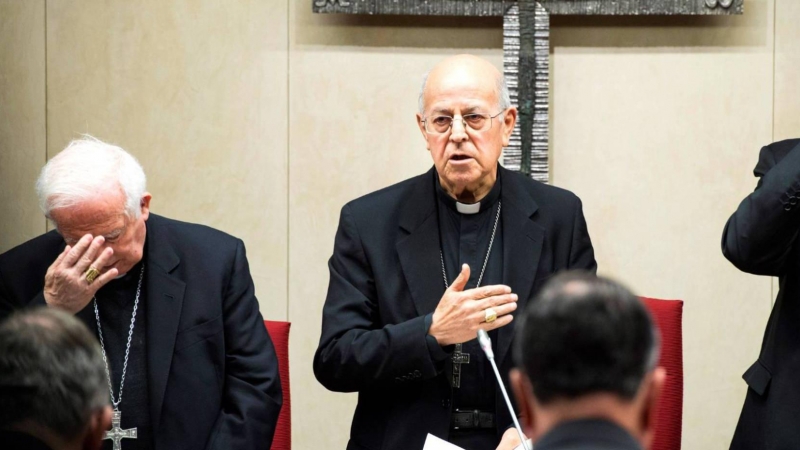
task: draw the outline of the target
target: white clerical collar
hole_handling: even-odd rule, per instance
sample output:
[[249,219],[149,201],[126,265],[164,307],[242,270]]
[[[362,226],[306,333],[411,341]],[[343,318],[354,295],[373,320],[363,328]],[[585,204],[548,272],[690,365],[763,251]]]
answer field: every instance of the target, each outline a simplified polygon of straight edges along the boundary
[[471,204],[467,204],[459,202],[456,202],[456,208],[459,213],[464,214],[476,214],[480,211],[481,203],[479,202]]

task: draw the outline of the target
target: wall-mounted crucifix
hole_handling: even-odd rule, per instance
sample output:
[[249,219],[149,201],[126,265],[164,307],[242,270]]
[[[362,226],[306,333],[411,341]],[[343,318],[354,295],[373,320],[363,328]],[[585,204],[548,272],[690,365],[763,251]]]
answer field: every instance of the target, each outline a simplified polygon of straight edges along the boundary
[[512,102],[519,108],[519,119],[509,146],[504,153],[504,166],[510,169],[518,170],[542,182],[549,182],[548,146],[549,142],[549,87],[550,15],[724,15],[743,14],[743,0],[367,0],[312,0],[315,13],[336,13],[382,15],[486,16],[504,16],[503,48],[504,74],[511,94]]

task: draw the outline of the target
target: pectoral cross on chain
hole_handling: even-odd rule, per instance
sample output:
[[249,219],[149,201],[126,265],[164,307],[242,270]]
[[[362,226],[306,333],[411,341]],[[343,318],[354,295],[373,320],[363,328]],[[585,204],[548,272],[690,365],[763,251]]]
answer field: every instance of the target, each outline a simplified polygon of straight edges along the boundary
[[125,430],[121,429],[121,412],[115,409],[112,416],[112,426],[111,430],[105,432],[105,436],[103,440],[113,440],[113,450],[121,450],[121,440],[125,438],[133,439],[137,439],[137,428],[133,428]]
[[460,388],[461,372],[461,365],[470,363],[470,354],[462,351],[462,344],[455,344],[455,349],[452,355],[453,369],[452,383],[452,387],[456,388]]

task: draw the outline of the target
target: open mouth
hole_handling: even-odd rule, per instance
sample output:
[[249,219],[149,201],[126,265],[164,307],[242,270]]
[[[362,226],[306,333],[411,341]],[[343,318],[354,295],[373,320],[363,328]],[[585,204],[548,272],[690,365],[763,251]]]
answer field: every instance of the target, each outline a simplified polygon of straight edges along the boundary
[[454,161],[463,161],[471,159],[473,159],[467,155],[457,154],[452,156],[451,157],[450,159]]

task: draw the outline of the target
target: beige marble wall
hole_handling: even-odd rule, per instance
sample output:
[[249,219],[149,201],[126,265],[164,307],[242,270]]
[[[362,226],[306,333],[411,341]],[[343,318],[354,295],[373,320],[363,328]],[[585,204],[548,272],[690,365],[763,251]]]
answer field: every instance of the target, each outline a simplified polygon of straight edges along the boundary
[[553,32],[553,182],[581,195],[602,274],[620,279],[645,296],[684,300],[684,366],[685,380],[683,449],[727,449],[747,390],[740,374],[756,359],[772,300],[769,279],[741,273],[725,260],[720,249],[722,228],[738,204],[756,185],[751,173],[761,146],[772,140],[772,100],[773,1],[748,0],[745,16],[693,20],[634,19],[620,31],[616,23],[605,20],[566,24]]
[[[0,1],[0,202],[15,212],[0,219],[0,252],[45,230],[31,188],[40,165],[72,139],[85,132],[121,145],[139,157],[148,173],[154,212],[219,228],[245,239],[264,315],[293,322],[291,349],[295,448],[344,448],[356,395],[329,393],[314,380],[310,362],[319,337],[321,310],[327,286],[327,268],[340,208],[346,201],[426,170],[431,163],[415,124],[416,99],[422,74],[441,58],[459,52],[478,53],[500,66],[502,41],[500,18],[467,19],[312,15],[309,0],[250,0],[238,2],[83,0]],[[733,18],[554,18],[552,40],[552,181],[581,195],[602,273],[626,282],[642,295],[685,300],[685,366],[684,449],[726,449],[747,388],[739,376],[756,357],[772,298],[770,280],[739,273],[722,258],[719,242],[724,221],[755,184],[751,173],[760,145],[797,134],[800,102],[793,87],[800,71],[800,36],[793,25],[800,19],[800,8],[794,0],[746,0],[746,16]]]
[[274,321],[287,319],[287,177],[288,130],[287,107],[287,2],[253,0],[236,2],[148,1],[48,1],[48,155],[54,155],[75,137],[85,132],[125,147],[140,159],[148,175],[148,186],[153,195],[152,211],[174,218],[207,224],[242,238],[248,247],[248,256],[263,314]]
[[779,140],[800,137],[800,91],[798,87],[800,81],[800,29],[797,24],[800,19],[800,2],[793,0],[775,0],[776,4],[775,49],[775,113],[774,136],[775,140]]
[[46,131],[45,108],[45,0],[20,1],[16,0],[0,0],[0,210],[4,211],[0,220],[0,253],[45,231],[45,221],[38,207],[34,190],[34,185],[38,172],[45,160]]

